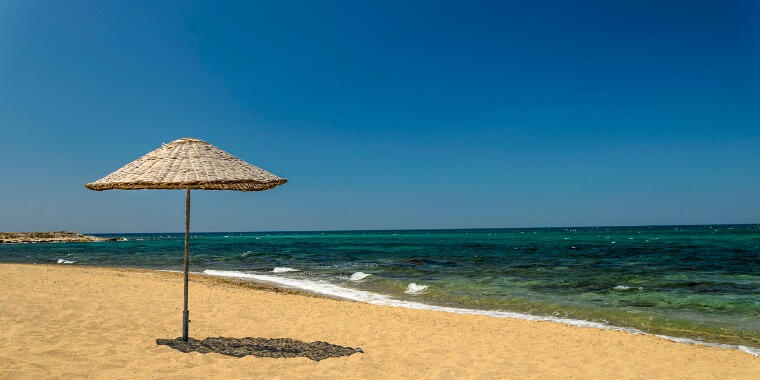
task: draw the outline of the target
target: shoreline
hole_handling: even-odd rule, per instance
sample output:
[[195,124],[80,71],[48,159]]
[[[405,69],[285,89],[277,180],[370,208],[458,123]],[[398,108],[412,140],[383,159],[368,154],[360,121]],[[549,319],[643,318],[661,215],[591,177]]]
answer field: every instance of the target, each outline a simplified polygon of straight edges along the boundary
[[[346,302],[356,302],[365,304],[466,315],[477,315],[489,317],[554,323],[582,328],[624,332],[629,334],[655,337],[680,344],[701,346],[735,350],[760,358],[760,347],[712,342],[697,339],[653,333],[630,327],[624,327],[580,319],[547,316],[501,310],[474,309],[427,304],[422,302],[399,300],[385,295],[312,280],[295,280],[268,274],[249,274],[237,271],[205,270],[201,272],[190,272],[190,277],[199,282],[207,281],[212,284],[224,284],[262,291],[329,299]],[[76,267],[94,268],[127,272],[153,272],[170,273],[180,275],[184,272],[178,270],[146,269],[145,268],[78,265]],[[60,264],[9,264],[12,265],[47,266],[53,268],[62,268]],[[330,288],[302,287],[303,283],[313,282]]]
[[584,328],[556,323],[393,307],[332,299],[299,291],[245,281],[192,274],[190,288],[191,336],[284,337],[307,341],[323,341],[348,347],[362,347],[364,354],[313,362],[307,359],[234,358],[216,354],[185,354],[155,343],[156,338],[171,338],[180,334],[181,274],[144,269],[36,264],[0,264],[0,274],[6,280],[0,283],[0,323],[7,327],[0,331],[0,372],[9,377],[164,377],[169,378],[223,376],[233,377],[303,378],[344,376],[365,378],[412,377],[423,378],[502,377],[661,378],[751,378],[760,372],[760,359],[737,350],[677,343],[649,335],[638,335],[620,331]]
[[[476,315],[481,315],[494,318],[506,318],[533,321],[543,321],[584,328],[625,332],[630,334],[652,336],[678,343],[689,345],[699,345],[737,350],[760,358],[760,348],[748,346],[711,342],[695,339],[647,332],[636,328],[616,326],[604,323],[578,319],[546,316],[517,312],[498,310],[475,309],[433,305],[420,302],[400,300],[381,294],[324,283],[319,285],[331,287],[333,291],[316,288],[308,289],[288,286],[283,284],[298,282],[302,283],[317,282],[308,280],[292,280],[278,276],[279,282],[271,275],[255,275],[234,271],[205,270],[204,272],[196,272],[194,274],[246,281],[273,286],[277,288],[292,289],[311,294],[339,300],[394,307],[435,311],[455,314]],[[339,288],[338,293],[333,290]],[[263,279],[268,277],[272,280]],[[352,294],[357,296],[351,298]]]

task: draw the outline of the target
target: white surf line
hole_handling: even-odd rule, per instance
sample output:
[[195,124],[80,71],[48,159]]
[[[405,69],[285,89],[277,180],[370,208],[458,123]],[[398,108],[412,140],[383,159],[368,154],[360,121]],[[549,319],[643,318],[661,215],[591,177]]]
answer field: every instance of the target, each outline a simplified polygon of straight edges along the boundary
[[579,327],[594,328],[606,330],[622,331],[635,334],[656,336],[660,338],[679,343],[740,350],[754,356],[760,356],[760,348],[745,346],[706,342],[700,340],[648,333],[638,329],[614,326],[603,323],[574,319],[543,316],[538,316],[522,313],[504,311],[469,309],[431,305],[412,301],[397,300],[385,295],[343,287],[330,283],[312,280],[287,278],[277,276],[252,274],[236,271],[227,271],[206,269],[201,273],[206,275],[250,280],[256,282],[260,282],[298,289],[318,294],[372,304],[413,309],[433,310],[458,314],[480,315],[503,318],[509,318],[536,321],[549,321]]
[[280,273],[295,272],[299,272],[300,270],[288,267],[276,267],[271,271],[274,273]]

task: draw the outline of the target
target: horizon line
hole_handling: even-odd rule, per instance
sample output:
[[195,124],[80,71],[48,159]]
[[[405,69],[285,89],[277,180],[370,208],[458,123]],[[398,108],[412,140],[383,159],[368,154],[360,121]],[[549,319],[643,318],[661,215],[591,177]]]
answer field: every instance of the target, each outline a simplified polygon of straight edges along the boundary
[[[277,233],[300,232],[373,232],[396,231],[435,231],[458,230],[510,230],[533,229],[583,228],[611,228],[634,227],[675,227],[722,226],[745,226],[760,225],[760,222],[752,223],[719,223],[697,224],[658,224],[636,225],[593,225],[571,226],[541,226],[519,227],[469,227],[447,228],[401,228],[395,229],[391,228],[371,229],[331,229],[301,230],[261,230],[239,231],[190,231],[190,234],[231,233]],[[184,231],[171,232],[167,231],[159,232],[85,232],[83,233],[95,235],[100,234],[104,235],[123,234],[184,234]]]

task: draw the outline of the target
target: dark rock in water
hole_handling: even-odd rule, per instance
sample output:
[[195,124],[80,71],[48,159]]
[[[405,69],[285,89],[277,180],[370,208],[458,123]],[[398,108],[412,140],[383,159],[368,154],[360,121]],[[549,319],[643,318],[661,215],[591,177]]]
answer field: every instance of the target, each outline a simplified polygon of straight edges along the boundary
[[231,356],[242,357],[249,355],[260,357],[282,358],[305,357],[315,361],[333,357],[348,356],[363,350],[318,341],[310,343],[287,338],[255,338],[249,337],[243,338],[209,337],[202,340],[190,338],[185,343],[181,338],[169,339],[157,339],[156,344],[161,345],[166,345],[185,353],[193,352],[206,353],[218,353]]
[[458,266],[458,264],[449,261],[445,261],[426,259],[409,258],[400,260],[401,263],[410,264],[416,266],[422,266],[429,265],[440,266],[451,267]]

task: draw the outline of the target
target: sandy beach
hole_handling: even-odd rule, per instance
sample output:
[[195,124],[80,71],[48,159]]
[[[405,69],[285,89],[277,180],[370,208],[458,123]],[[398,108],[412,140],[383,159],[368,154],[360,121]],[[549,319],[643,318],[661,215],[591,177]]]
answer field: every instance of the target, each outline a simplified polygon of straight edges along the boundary
[[297,292],[195,275],[190,277],[191,336],[198,338],[221,336],[283,338],[326,342],[349,347],[361,347],[365,352],[316,362],[305,358],[276,359],[251,357],[237,358],[218,354],[182,353],[165,346],[156,346],[156,338],[176,338],[180,333],[182,289],[180,274],[154,271],[67,266],[1,264],[0,277],[0,378],[252,378],[649,378],[759,378],[760,358],[736,350],[681,344],[650,336],[562,325],[554,322],[539,322],[379,306],[317,297]]

